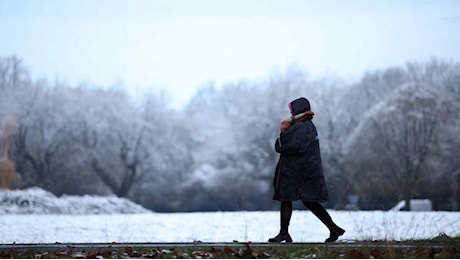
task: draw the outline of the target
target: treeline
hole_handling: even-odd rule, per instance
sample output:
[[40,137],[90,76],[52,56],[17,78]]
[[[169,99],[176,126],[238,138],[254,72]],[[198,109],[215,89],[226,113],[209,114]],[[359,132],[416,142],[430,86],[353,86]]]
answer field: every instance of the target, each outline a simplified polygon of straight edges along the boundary
[[362,209],[387,209],[402,199],[419,198],[433,199],[435,210],[458,210],[460,173],[459,155],[460,146],[460,63],[433,60],[427,63],[409,63],[403,66],[368,72],[356,83],[348,83],[332,76],[319,79],[310,76],[299,68],[291,67],[257,82],[241,81],[230,82],[218,88],[212,84],[202,87],[182,111],[170,109],[167,101],[162,95],[148,94],[140,101],[134,101],[120,88],[89,86],[70,86],[64,83],[32,79],[26,66],[19,57],[0,57],[0,121],[15,118],[17,126],[8,154],[22,178],[18,188],[38,186],[57,194],[94,194],[123,196],[155,211],[242,210],[268,210],[278,208],[278,203],[272,201],[272,176],[279,155],[274,152],[274,141],[279,131],[279,122],[288,115],[288,102],[300,96],[306,96],[311,102],[319,135],[325,173],[332,200],[325,206],[341,209],[348,207],[350,196],[359,198],[358,206]]

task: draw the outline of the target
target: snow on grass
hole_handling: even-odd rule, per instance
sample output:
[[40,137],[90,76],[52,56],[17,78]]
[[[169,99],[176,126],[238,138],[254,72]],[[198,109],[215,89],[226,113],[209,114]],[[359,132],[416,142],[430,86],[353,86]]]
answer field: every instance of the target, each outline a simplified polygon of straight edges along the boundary
[[[79,207],[78,214],[62,214],[73,210],[62,210],[49,214],[50,206],[40,210],[35,209],[35,214],[27,214],[19,209],[16,213],[3,201],[0,205],[0,243],[72,243],[145,242],[230,242],[234,240],[241,241],[264,242],[279,232],[279,211],[252,212],[243,211],[237,212],[150,213],[141,207],[132,207],[131,214],[120,214],[125,206],[131,204],[117,198],[83,196],[80,201],[77,196],[65,196],[58,200],[71,201]],[[397,240],[431,238],[442,233],[452,236],[460,236],[460,212],[408,212],[386,211],[329,211],[334,221],[345,229],[346,233],[340,238],[344,240],[359,240],[376,239]],[[290,228],[290,232],[295,242],[323,242],[328,236],[328,230],[310,211],[293,211]],[[39,203],[39,195],[44,196],[44,200],[55,200],[52,195],[34,190],[36,208],[47,204],[70,207],[67,201],[54,204],[48,201]],[[105,211],[93,209],[95,203],[105,205]],[[1,199],[4,193],[0,192]]]
[[47,191],[37,187],[34,187],[22,190],[12,190],[0,191],[0,214],[101,214],[124,213],[148,213],[150,211],[126,199],[113,196],[108,197],[88,195],[82,196],[71,196],[65,195],[59,198]]

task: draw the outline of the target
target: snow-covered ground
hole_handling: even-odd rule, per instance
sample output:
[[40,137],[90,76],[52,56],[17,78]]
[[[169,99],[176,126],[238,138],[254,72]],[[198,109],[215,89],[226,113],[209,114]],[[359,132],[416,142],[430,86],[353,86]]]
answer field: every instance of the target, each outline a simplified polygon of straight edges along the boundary
[[[46,192],[35,188],[23,191],[16,191],[16,196],[4,195],[11,192],[0,192],[0,243],[52,243],[57,242],[66,243],[89,242],[191,242],[195,241],[210,242],[230,242],[234,240],[240,241],[265,242],[270,237],[276,235],[279,229],[279,213],[271,211],[267,212],[239,212],[153,213],[131,202],[114,197],[68,196],[57,198]],[[386,211],[329,211],[332,217],[339,225],[347,230],[341,240],[379,239],[393,239],[430,238],[443,233],[452,236],[460,235],[460,212],[408,212]],[[295,242],[322,242],[329,235],[326,227],[308,211],[294,211],[289,231]],[[30,195],[29,204],[20,206],[4,198],[23,198],[24,193]],[[36,212],[33,214],[23,214],[26,212]],[[27,206],[28,210],[20,209]],[[132,214],[125,214],[128,210]]]
[[102,214],[125,213],[148,213],[150,211],[137,204],[123,198],[112,197],[92,196],[88,195],[82,196],[71,196],[65,195],[59,198],[47,191],[37,187],[20,190],[0,190],[0,215],[5,214]]

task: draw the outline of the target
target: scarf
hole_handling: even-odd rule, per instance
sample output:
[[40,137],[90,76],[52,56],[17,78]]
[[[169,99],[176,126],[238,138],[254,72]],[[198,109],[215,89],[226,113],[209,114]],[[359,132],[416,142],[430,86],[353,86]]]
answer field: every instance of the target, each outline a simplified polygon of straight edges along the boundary
[[308,111],[306,111],[303,116],[295,120],[295,122],[300,122],[308,120],[312,120],[314,116],[314,112],[310,110]]

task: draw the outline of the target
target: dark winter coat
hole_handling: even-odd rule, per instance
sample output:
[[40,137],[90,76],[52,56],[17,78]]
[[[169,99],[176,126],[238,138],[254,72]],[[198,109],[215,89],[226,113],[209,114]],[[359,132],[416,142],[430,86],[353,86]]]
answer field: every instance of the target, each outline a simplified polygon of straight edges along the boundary
[[305,201],[320,202],[328,201],[329,197],[323,173],[320,152],[319,142],[315,125],[310,119],[305,121],[297,122],[292,125],[276,139],[275,146],[275,150],[281,154],[276,168],[274,179],[274,185],[275,191],[273,199],[281,201],[292,201],[301,199]]

